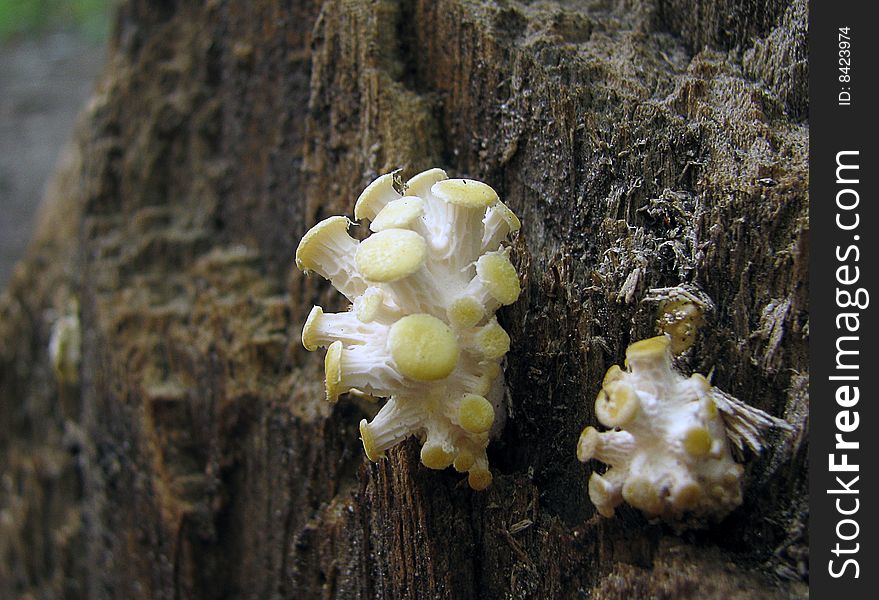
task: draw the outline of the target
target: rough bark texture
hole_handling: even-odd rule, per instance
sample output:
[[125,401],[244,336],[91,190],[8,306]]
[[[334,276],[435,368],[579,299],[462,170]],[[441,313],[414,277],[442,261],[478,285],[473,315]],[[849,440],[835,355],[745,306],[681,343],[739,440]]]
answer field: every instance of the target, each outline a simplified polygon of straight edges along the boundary
[[[203,2],[129,0],[122,8],[108,66],[48,198],[32,245],[0,301],[0,596],[45,598],[785,598],[806,596],[808,309],[806,6],[804,0],[600,0],[588,1],[367,0]],[[434,165],[493,185],[524,222],[512,253],[524,282],[521,300],[499,314],[513,341],[506,369],[510,395],[506,430],[489,449],[496,483],[476,494],[453,471],[431,472],[419,464],[416,443],[402,444],[380,465],[366,462],[355,427],[370,406],[323,403],[321,355],[302,350],[298,331],[312,303],[338,309],[341,298],[318,278],[305,278],[291,267],[293,251],[305,229],[329,214],[350,214],[358,191],[376,175],[401,165],[411,173]],[[717,386],[793,424],[794,434],[773,436],[764,455],[747,457],[745,504],[722,522],[681,536],[627,508],[609,520],[596,515],[585,490],[590,469],[576,461],[575,444],[582,426],[595,422],[592,405],[606,367],[621,361],[627,343],[654,334],[655,305],[643,301],[648,289],[687,283],[704,290],[716,306],[683,368],[713,373]],[[72,296],[79,299],[84,340],[79,384],[56,383],[46,357],[50,325]]]

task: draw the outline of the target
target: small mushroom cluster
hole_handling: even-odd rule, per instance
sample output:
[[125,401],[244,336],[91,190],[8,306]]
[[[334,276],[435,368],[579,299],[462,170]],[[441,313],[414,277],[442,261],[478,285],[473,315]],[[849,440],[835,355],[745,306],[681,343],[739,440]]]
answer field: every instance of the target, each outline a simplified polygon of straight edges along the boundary
[[579,439],[577,452],[580,462],[596,459],[611,466],[605,474],[593,473],[589,481],[589,497],[603,516],[613,517],[615,507],[624,501],[648,515],[674,523],[684,518],[723,517],[742,502],[741,484],[743,468],[733,460],[724,423],[715,400],[715,390],[703,376],[696,373],[687,379],[673,367],[670,346],[673,338],[664,335],[632,343],[626,350],[626,371],[615,365],[608,370],[595,403],[595,413],[600,422],[611,430],[600,432],[590,425],[584,429]]
[[351,222],[343,216],[330,217],[314,226],[302,239],[296,253],[296,264],[302,271],[319,273],[353,303],[349,311],[330,315],[315,305],[303,327],[302,342],[307,350],[328,347],[325,362],[326,395],[331,402],[350,390],[388,399],[372,421],[362,420],[360,431],[367,457],[376,462],[388,449],[414,434],[422,440],[421,461],[428,468],[443,469],[452,466],[459,472],[467,472],[469,485],[479,491],[492,483],[486,452],[491,430],[498,428],[502,412],[503,378],[500,364],[510,345],[509,337],[493,315],[500,306],[513,303],[521,293],[518,275],[501,243],[521,226],[517,218],[489,185],[469,179],[449,179],[442,169],[430,169],[401,184],[394,172],[379,177],[362,192],[354,207],[355,220],[369,220],[372,234],[361,242],[347,234]]

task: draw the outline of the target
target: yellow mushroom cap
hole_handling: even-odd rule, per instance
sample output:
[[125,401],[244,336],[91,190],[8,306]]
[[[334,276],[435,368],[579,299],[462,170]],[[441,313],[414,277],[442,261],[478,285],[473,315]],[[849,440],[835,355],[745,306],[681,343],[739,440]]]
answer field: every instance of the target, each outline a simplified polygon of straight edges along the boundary
[[384,293],[378,288],[373,288],[368,289],[363,295],[358,298],[358,302],[355,303],[355,312],[358,319],[364,323],[370,323],[376,319],[382,306],[384,299]]
[[475,336],[475,342],[477,347],[483,356],[489,359],[498,359],[502,357],[509,351],[511,342],[508,333],[494,320],[482,328]]
[[704,490],[699,484],[694,481],[689,481],[678,486],[673,490],[670,499],[675,508],[679,510],[692,510],[701,501],[705,494]]
[[661,513],[663,509],[663,502],[655,486],[646,478],[634,476],[629,478],[623,486],[622,491],[623,498],[632,506],[641,510],[650,515],[657,515]]
[[418,381],[433,381],[447,377],[454,369],[458,361],[459,347],[455,335],[447,325],[437,318],[427,314],[414,314],[399,319],[390,329],[388,339],[388,348],[399,371],[405,376]]
[[342,377],[341,368],[341,360],[343,349],[343,345],[341,341],[336,341],[329,346],[325,360],[325,386],[327,398],[330,402],[335,402],[341,394],[348,391],[341,388],[341,381]]
[[318,342],[314,339],[313,335],[317,326],[317,322],[322,316],[324,314],[320,306],[314,306],[310,312],[303,327],[302,334],[302,343],[306,350],[311,351],[317,350]]
[[369,460],[376,462],[381,458],[384,457],[384,452],[380,452],[376,447],[374,437],[366,419],[362,419],[359,428],[365,452]]
[[435,183],[430,190],[438,198],[448,203],[469,208],[486,208],[498,201],[498,196],[494,189],[485,183],[468,179],[447,179]]
[[425,240],[416,232],[403,229],[386,229],[370,236],[359,245],[355,257],[355,262],[358,270],[367,280],[383,283],[392,282],[410,275],[422,266],[426,257],[427,249]]
[[493,424],[495,416],[494,408],[490,402],[484,397],[476,394],[466,394],[461,400],[458,411],[458,418],[462,428],[472,433],[483,433],[489,431]]
[[475,462],[475,458],[472,453],[466,450],[461,450],[455,458],[453,465],[457,472],[462,473],[469,470]]
[[495,379],[499,375],[501,371],[500,365],[496,362],[490,362],[481,364],[483,371],[484,376],[491,380]]
[[599,433],[593,426],[587,426],[581,433],[578,441],[577,452],[578,461],[586,463],[595,456],[600,440]]
[[490,253],[482,256],[477,262],[477,274],[492,296],[503,305],[511,304],[517,300],[521,291],[520,284],[516,270],[505,253]]
[[354,211],[355,220],[360,220],[364,218],[373,219],[391,199],[397,198],[401,197],[394,187],[394,177],[398,171],[395,171],[381,176],[372,182],[365,188],[356,201]]
[[325,241],[343,233],[346,235],[350,222],[345,216],[332,216],[318,223],[309,230],[302,238],[297,248],[295,258],[297,267],[303,271],[317,270],[319,266],[314,260],[317,246]]
[[487,468],[477,467],[469,471],[468,478],[468,482],[471,488],[477,491],[482,491],[491,485],[493,478],[491,473]]
[[621,381],[617,381],[610,384],[599,392],[595,405],[595,412],[600,422],[608,427],[621,427],[632,421],[638,414],[640,407],[640,401],[635,390],[630,386]]
[[421,217],[424,212],[424,203],[422,199],[416,196],[406,196],[389,202],[377,215],[370,225],[370,229],[375,232],[393,228],[407,228],[412,222]]
[[706,456],[710,451],[712,443],[712,439],[708,430],[700,426],[690,428],[685,432],[683,440],[684,449],[691,455],[698,457]]
[[639,362],[649,364],[665,360],[667,359],[670,340],[667,336],[661,335],[632,343],[626,350],[626,363],[631,364]]
[[420,453],[421,461],[426,467],[433,469],[442,470],[453,464],[454,459],[454,455],[446,451],[441,445],[428,442],[422,448]]
[[607,371],[605,375],[603,380],[602,387],[605,387],[611,383],[620,380],[625,374],[619,366],[620,365],[612,365]]
[[462,329],[466,329],[475,326],[485,315],[484,308],[476,299],[469,296],[464,296],[453,301],[449,306],[447,310],[447,315],[450,321],[454,326]]
[[491,210],[495,212],[502,217],[504,221],[508,224],[510,232],[517,232],[521,227],[521,222],[515,213],[504,203],[498,200],[497,203],[492,206]]
[[422,197],[426,197],[435,183],[447,179],[448,177],[445,171],[439,168],[433,168],[417,174],[411,178],[406,183],[407,194],[408,193]]

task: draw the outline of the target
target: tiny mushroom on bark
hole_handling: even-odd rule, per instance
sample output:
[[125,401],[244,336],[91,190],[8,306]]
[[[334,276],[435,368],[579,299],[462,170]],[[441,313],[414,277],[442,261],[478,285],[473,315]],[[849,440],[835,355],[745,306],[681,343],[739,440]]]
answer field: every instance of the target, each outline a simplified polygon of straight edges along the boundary
[[326,393],[331,402],[350,390],[388,399],[371,422],[363,419],[359,429],[367,457],[374,462],[385,456],[385,451],[413,434],[422,441],[421,462],[429,468],[467,472],[470,487],[481,491],[493,481],[485,451],[491,434],[498,432],[502,419],[503,374],[500,363],[510,346],[510,338],[493,315],[499,307],[515,302],[521,290],[518,275],[501,243],[521,225],[489,185],[469,179],[449,179],[440,168],[417,174],[402,186],[394,183],[395,172],[380,176],[363,191],[355,205],[354,218],[369,220],[372,234],[361,242],[348,235],[349,220],[344,217],[331,217],[315,225],[301,240],[295,256],[300,270],[317,272],[353,303],[348,313],[328,314],[314,306],[303,328],[302,341],[307,350],[328,347],[325,361]]
[[723,420],[717,406],[715,388],[699,373],[686,379],[672,365],[671,336],[664,335],[632,343],[626,350],[626,371],[615,365],[608,370],[595,403],[595,412],[599,421],[611,430],[600,432],[590,425],[581,432],[576,454],[582,463],[594,459],[611,466],[604,474],[592,473],[588,486],[589,496],[602,516],[612,517],[616,506],[625,501],[648,516],[674,522],[711,517],[722,518],[742,502],[741,481],[744,468],[734,461]]

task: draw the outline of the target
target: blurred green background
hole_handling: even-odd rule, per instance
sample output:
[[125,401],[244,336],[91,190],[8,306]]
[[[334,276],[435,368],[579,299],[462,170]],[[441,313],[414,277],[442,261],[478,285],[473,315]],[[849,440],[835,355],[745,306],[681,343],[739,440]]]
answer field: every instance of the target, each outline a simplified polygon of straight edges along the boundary
[[44,191],[65,146],[71,138],[78,114],[91,95],[106,58],[106,48],[118,0],[0,0],[0,292],[5,287],[17,262],[25,251]]
[[110,30],[110,10],[115,0],[0,0],[0,42],[23,36],[31,36],[62,29],[67,30],[75,30],[95,43],[106,39]]

